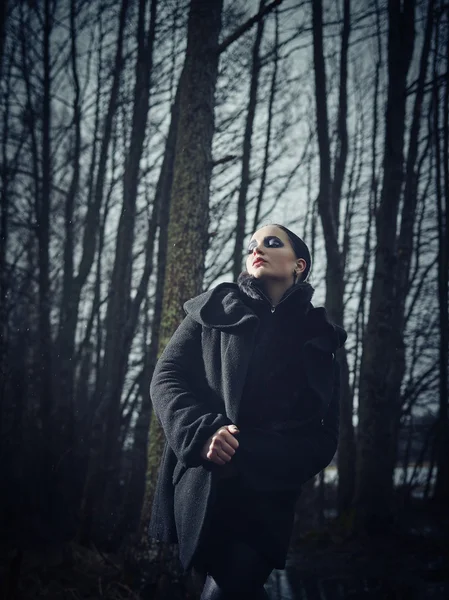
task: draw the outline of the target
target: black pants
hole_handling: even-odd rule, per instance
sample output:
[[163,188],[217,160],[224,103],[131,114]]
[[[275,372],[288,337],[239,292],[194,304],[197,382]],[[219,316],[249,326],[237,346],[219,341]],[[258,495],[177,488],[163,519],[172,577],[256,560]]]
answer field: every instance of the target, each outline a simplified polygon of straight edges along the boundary
[[268,596],[263,586],[272,570],[271,566],[263,556],[255,549],[245,543],[238,541],[222,547],[223,551],[215,555],[208,566],[206,579],[200,600],[235,600],[240,599],[267,600]]
[[205,585],[200,600],[267,600],[268,596],[263,587],[273,568],[271,559],[262,553],[257,538],[257,524],[250,521],[251,509],[242,494],[237,483],[226,481],[220,484],[208,531],[195,561],[195,567],[206,575]]

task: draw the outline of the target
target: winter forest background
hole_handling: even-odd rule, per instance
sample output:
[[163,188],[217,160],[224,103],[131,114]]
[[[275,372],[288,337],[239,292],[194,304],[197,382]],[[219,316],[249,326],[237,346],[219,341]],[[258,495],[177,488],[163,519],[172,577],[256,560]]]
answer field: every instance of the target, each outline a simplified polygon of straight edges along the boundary
[[448,347],[449,59],[449,2],[442,0],[31,0],[7,0],[0,10],[0,180],[1,205],[0,266],[1,396],[0,417],[2,561],[9,594],[21,589],[27,547],[55,548],[86,549],[126,555],[126,569],[134,575],[151,564],[153,581],[163,571],[175,577],[175,560],[167,568],[145,537],[163,438],[150,406],[149,384],[156,359],[182,317],[184,300],[239,274],[248,237],[258,226],[275,221],[287,225],[307,241],[314,259],[310,281],[316,289],[313,303],[325,305],[332,319],[348,330],[348,341],[340,356],[342,375],[340,442],[334,465],[303,490],[293,544],[309,531],[337,525],[342,538],[360,539],[396,527],[401,516],[417,503],[425,514],[446,514],[449,501]]

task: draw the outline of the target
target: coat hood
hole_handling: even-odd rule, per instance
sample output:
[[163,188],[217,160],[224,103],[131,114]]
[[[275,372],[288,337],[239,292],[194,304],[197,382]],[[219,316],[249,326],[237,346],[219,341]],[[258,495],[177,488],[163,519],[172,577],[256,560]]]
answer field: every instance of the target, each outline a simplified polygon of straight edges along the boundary
[[214,288],[203,293],[185,302],[184,307],[185,312],[198,323],[206,327],[229,330],[249,324],[257,322],[257,317],[251,309],[242,301],[238,285],[233,283],[222,283]]
[[[185,302],[184,307],[185,312],[194,320],[205,327],[231,331],[242,327],[253,326],[258,322],[258,318],[251,306],[268,301],[259,291],[250,277],[242,273],[238,280],[238,284],[225,282]],[[313,287],[307,282],[294,285],[287,291],[281,301],[294,294],[294,300],[289,301],[290,307],[294,306],[299,303],[308,305],[307,310],[308,316],[307,321],[308,337],[321,350],[334,352],[343,345],[347,337],[346,331],[341,327],[332,323],[329,319],[326,310],[322,307],[314,308],[310,301],[314,292]]]

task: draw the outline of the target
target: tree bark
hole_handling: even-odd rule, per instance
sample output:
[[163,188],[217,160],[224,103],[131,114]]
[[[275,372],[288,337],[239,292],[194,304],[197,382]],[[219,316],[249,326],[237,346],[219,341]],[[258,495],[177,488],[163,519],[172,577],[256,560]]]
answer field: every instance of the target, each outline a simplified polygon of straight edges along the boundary
[[179,117],[179,87],[172,108],[170,125],[166,143],[163,162],[156,191],[155,204],[157,208],[157,225],[159,229],[157,267],[157,276],[153,314],[151,325],[151,341],[145,353],[144,364],[139,383],[139,387],[142,403],[134,433],[132,470],[123,522],[127,524],[128,530],[135,532],[139,525],[139,516],[141,512],[145,489],[145,476],[147,464],[148,444],[148,434],[151,417],[151,403],[148,393],[148,383],[151,379],[157,359],[159,344],[159,336],[163,305],[164,276],[165,272],[171,191],[173,179],[173,171],[177,130]]
[[[218,67],[218,37],[220,32],[223,0],[215,0],[205,3],[201,0],[191,0],[189,17],[186,58],[180,81],[180,110],[176,144],[168,237],[168,243],[159,349],[159,354],[183,318],[183,303],[189,298],[201,292],[205,257],[208,244],[209,200],[209,190],[212,167],[212,154],[211,149],[214,130],[214,98]],[[142,509],[139,537],[144,548],[148,546],[147,529],[151,512],[157,474],[164,442],[163,432],[153,413],[150,426],[145,500]]]

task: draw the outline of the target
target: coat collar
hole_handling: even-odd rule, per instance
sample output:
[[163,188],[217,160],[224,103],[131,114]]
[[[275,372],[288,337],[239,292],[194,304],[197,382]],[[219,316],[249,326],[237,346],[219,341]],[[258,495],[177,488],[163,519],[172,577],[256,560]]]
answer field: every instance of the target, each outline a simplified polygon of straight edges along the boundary
[[[257,281],[247,274],[243,273],[239,276],[238,283],[224,283],[187,301],[184,305],[185,312],[203,326],[226,330],[230,330],[250,324],[255,324],[258,320],[257,314],[259,307],[265,304],[269,304],[269,300],[257,285]],[[301,283],[289,288],[281,299],[280,303],[294,295],[294,303],[293,298],[289,301],[290,307],[299,308],[299,304],[303,309],[309,304],[314,291],[311,285],[307,283]]]
[[[260,284],[259,280],[252,276],[248,272],[244,271],[238,276],[237,284],[244,297],[250,300],[250,306],[254,306],[266,304],[271,305],[269,298],[265,294]],[[300,282],[287,289],[278,304],[282,303],[291,296],[294,296],[291,301],[295,308],[304,310],[307,305],[309,305],[315,291],[311,284],[307,282]]]
[[[242,327],[253,327],[258,323],[259,319],[251,304],[267,302],[253,287],[246,287],[254,285],[246,281],[242,282],[239,276],[239,283],[223,283],[185,302],[184,309],[187,314],[201,325],[210,328],[215,328],[231,332]],[[307,314],[307,338],[315,345],[325,351],[335,352],[337,348],[343,345],[347,337],[345,330],[341,327],[330,322],[326,310],[322,307],[314,308],[310,301],[313,291],[311,284],[302,283],[291,287],[284,296],[283,300],[292,296],[288,303],[290,308],[296,304],[296,299],[301,303],[308,303]],[[246,293],[247,289],[254,290],[255,298],[253,298]]]

